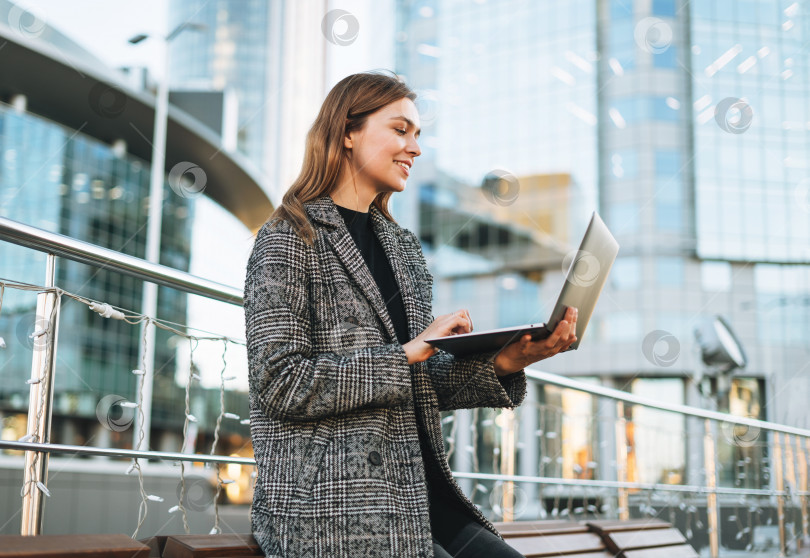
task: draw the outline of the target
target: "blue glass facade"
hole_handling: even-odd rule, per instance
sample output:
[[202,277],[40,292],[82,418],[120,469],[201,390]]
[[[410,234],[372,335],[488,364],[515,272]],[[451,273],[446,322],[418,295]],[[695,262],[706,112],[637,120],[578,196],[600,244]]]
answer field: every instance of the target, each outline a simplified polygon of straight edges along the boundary
[[[622,248],[579,351],[538,364],[547,371],[598,379],[606,384],[695,406],[713,405],[699,394],[692,376],[706,371],[692,330],[703,320],[718,314],[728,319],[750,359],[733,383],[725,409],[800,426],[804,425],[797,394],[810,392],[805,366],[810,335],[810,182],[807,178],[810,119],[808,112],[807,2],[687,2],[680,0],[571,2],[404,0],[397,2],[396,69],[423,97],[417,104],[423,114],[422,151],[409,183],[420,206],[418,231],[436,279],[434,313],[470,308],[478,329],[545,320],[563,281],[563,269],[535,256],[535,267],[512,265],[534,248],[537,236],[555,241],[564,253],[575,248],[591,210],[600,211]],[[688,463],[684,451],[673,451],[658,459],[660,439],[641,431],[634,443],[638,481],[682,482],[699,467]],[[508,170],[519,184],[510,199],[488,196],[483,177],[497,169]],[[725,485],[761,486],[769,481],[760,468],[741,481],[727,468],[720,476]],[[662,347],[648,342],[658,331],[669,335],[677,348],[671,361],[656,357]],[[721,456],[729,463],[748,450],[719,442]],[[669,422],[669,444],[683,444],[684,424]],[[565,176],[558,190],[548,186],[550,176]],[[549,394],[541,391],[534,400],[542,405]],[[580,455],[592,455],[592,448],[582,446]],[[593,413],[587,402],[580,411]]]
[[[810,86],[806,45],[809,33],[807,7],[804,2],[743,1],[739,2],[697,2],[692,7],[692,42],[690,71],[693,77],[695,132],[695,173],[698,186],[698,249],[701,256],[734,260],[806,263],[810,257],[810,204],[806,187],[810,121],[807,102]],[[714,109],[726,98],[741,99],[741,105],[724,106],[721,115]],[[725,129],[716,122],[719,118],[733,127]],[[750,106],[751,119],[739,111]],[[732,124],[742,117],[744,121],[735,129]]]
[[[109,145],[37,116],[0,104],[0,215],[11,219],[137,257],[144,258],[150,172],[148,164],[132,156],[116,154]],[[107,320],[64,297],[61,313],[57,366],[55,413],[95,419],[96,402],[107,393],[135,399],[136,377],[130,373],[138,359],[139,328],[114,320]],[[36,298],[33,294],[6,288],[0,320],[0,334],[7,342],[0,374],[0,408],[7,413],[26,409],[28,404],[28,387],[25,382],[31,373],[31,343],[28,337],[36,323]],[[56,284],[67,291],[123,308],[139,311],[141,305],[142,281],[63,259],[57,259]],[[189,239],[194,207],[190,199],[174,195],[167,184],[164,191],[163,235],[161,245],[161,263],[187,271],[190,257]],[[156,353],[155,425],[171,421],[177,425],[182,415],[176,404],[179,389],[174,382],[174,349],[167,344],[169,334],[158,329]],[[0,256],[3,279],[40,285],[44,281],[45,255],[4,243]],[[184,323],[186,315],[186,295],[163,287],[159,288],[159,318]],[[127,435],[112,442],[128,445],[132,437]],[[61,434],[57,417],[53,436],[57,441]]]
[[265,155],[263,150],[269,139],[269,132],[266,128],[267,112],[273,106],[268,103],[268,77],[273,53],[270,48],[269,21],[273,3],[260,0],[229,0],[214,2],[203,0],[184,0],[169,2],[169,29],[185,22],[192,21],[206,25],[207,29],[201,33],[181,33],[170,45],[170,88],[193,88],[218,90],[233,89],[239,103],[237,148],[260,167]]

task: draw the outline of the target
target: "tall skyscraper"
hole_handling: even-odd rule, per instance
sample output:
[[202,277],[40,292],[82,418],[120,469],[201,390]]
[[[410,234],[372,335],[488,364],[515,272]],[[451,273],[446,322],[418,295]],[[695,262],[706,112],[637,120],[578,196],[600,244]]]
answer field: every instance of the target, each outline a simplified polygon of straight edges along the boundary
[[[579,351],[538,363],[541,369],[580,377],[669,402],[702,406],[719,404],[722,410],[806,427],[800,399],[810,392],[807,364],[810,348],[810,199],[807,176],[810,83],[803,44],[807,34],[808,2],[687,2],[679,0],[615,0],[555,2],[505,1],[400,0],[397,4],[397,71],[423,93],[423,155],[414,168],[412,188],[419,190],[419,232],[436,278],[435,313],[468,307],[481,328],[546,320],[561,286],[565,269],[591,211],[600,212],[622,247]],[[683,419],[636,409],[632,415],[638,425],[630,452],[637,451],[636,481],[677,482],[702,467],[687,461],[687,447],[655,433],[664,430],[682,441],[688,428]],[[746,369],[735,372],[727,394],[701,395],[699,377],[715,374],[703,363],[693,329],[718,314],[731,324],[749,359]],[[568,422],[568,448],[525,434],[524,474],[585,475],[599,437],[587,420],[582,427]],[[546,387],[529,393],[538,406],[533,424],[543,424],[546,403],[562,408],[565,414],[596,416],[595,403],[590,397],[572,398]],[[534,267],[496,255],[521,242],[519,254],[534,253]],[[543,455],[563,454],[559,463],[544,463],[525,457],[538,451]],[[741,454],[721,438],[721,457],[728,462]],[[723,484],[736,484],[730,467],[720,473]],[[767,482],[767,474],[745,481],[752,486]],[[464,452],[455,453],[456,465],[464,469]]]
[[339,80],[353,72],[393,67],[393,0],[346,2],[331,0],[301,2],[288,0],[221,0],[217,2],[202,0],[174,0],[170,3],[169,28],[188,20],[208,25],[208,33],[182,34],[172,43],[170,51],[170,84],[173,90],[196,89],[230,90],[236,95],[238,108],[238,134],[237,147],[265,177],[271,199],[276,204],[300,171],[306,135],[328,90]]
[[[0,0],[0,29],[5,50],[0,65],[5,76],[0,93],[0,216],[144,259],[149,198],[151,143],[149,139],[154,119],[153,98],[124,86],[124,78],[69,38],[7,0]],[[71,304],[65,296],[62,300],[56,367],[52,441],[114,447],[132,447],[132,429],[106,429],[97,416],[97,404],[108,394],[135,401],[140,340],[139,326],[104,318],[81,304]],[[21,437],[26,427],[23,413],[27,409],[32,352],[42,349],[28,336],[42,326],[42,317],[36,316],[36,295],[6,287],[0,314],[0,336],[4,338],[0,415],[12,425],[3,435]],[[155,346],[154,447],[179,449],[178,427],[185,421],[185,412],[177,403],[186,390],[176,382],[176,339],[172,333],[158,327]],[[59,257],[56,267],[55,285],[69,292],[134,312],[141,312],[142,281]],[[205,167],[207,194],[221,201],[250,228],[261,225],[250,218],[250,206],[267,208],[267,199],[252,176],[228,153]],[[194,198],[168,179],[164,190],[160,264],[188,271],[191,254],[190,238],[196,205]],[[168,117],[167,165],[173,166],[202,152],[216,153],[218,148],[202,124],[172,108]],[[3,279],[41,285],[45,276],[45,255],[3,242],[0,258]],[[187,295],[174,289],[159,287],[159,319],[187,325]],[[198,398],[202,420],[219,413],[219,393],[200,389]],[[244,396],[227,393],[233,410],[247,409]],[[58,89],[41,85],[43,74],[60,85]],[[225,427],[246,435],[246,426],[232,424]],[[224,185],[238,196],[222,196]]]

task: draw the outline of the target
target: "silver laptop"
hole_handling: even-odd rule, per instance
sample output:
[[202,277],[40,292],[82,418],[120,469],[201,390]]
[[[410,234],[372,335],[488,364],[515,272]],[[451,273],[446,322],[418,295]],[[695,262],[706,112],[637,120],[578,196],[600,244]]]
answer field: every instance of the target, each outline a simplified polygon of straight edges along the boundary
[[512,327],[427,339],[427,343],[460,357],[497,351],[518,340],[527,333],[531,334],[533,340],[541,340],[549,337],[563,318],[568,307],[574,307],[578,309],[576,340],[568,349],[576,350],[582,341],[585,330],[618,252],[619,246],[599,215],[594,212],[576,254],[571,260],[562,289],[549,319],[544,323],[528,324]]

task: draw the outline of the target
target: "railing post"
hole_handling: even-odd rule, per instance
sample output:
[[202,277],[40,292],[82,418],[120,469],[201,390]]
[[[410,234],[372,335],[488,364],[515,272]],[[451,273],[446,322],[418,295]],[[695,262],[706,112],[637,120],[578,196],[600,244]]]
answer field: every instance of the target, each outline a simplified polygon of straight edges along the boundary
[[719,528],[717,498],[717,483],[715,449],[715,439],[711,421],[707,418],[704,422],[705,429],[704,438],[704,466],[706,473],[707,495],[707,513],[709,532],[710,554],[711,558],[719,558]]
[[778,522],[780,545],[780,556],[787,556],[787,542],[785,520],[785,507],[784,480],[781,441],[780,433],[774,431],[774,455],[773,466],[775,470],[776,490],[781,493],[777,497],[777,502]]
[[[596,431],[599,442],[596,448],[596,456],[594,460],[599,464],[594,472],[599,480],[614,480],[614,469],[617,463],[616,446],[616,407],[614,401],[603,397],[597,397]],[[612,491],[604,499],[603,508],[599,512],[604,512],[611,518],[616,514],[619,506],[618,499],[618,492]],[[612,385],[613,379],[602,377],[602,385]]]
[[[617,401],[616,406],[617,417],[616,426],[616,458],[617,480],[622,483],[627,481],[628,450],[627,441],[626,421],[624,413],[624,401]],[[621,486],[618,490],[618,515],[620,520],[627,520],[630,518],[628,488]]]
[[[806,543],[809,535],[808,530],[809,525],[808,518],[808,505],[807,507],[808,496],[806,493],[808,489],[808,467],[806,450],[802,446],[802,438],[796,435],[796,449],[798,457],[799,467],[799,489],[801,492],[800,499],[801,507],[803,543]],[[810,438],[805,440],[810,447]]]
[[[34,330],[27,428],[27,434],[33,436],[35,442],[46,443],[50,441],[53,396],[54,370],[60,307],[58,296],[54,292],[38,293],[37,300],[36,322]],[[39,482],[43,487],[47,485],[49,454],[45,452],[26,451],[23,490],[21,535],[37,535],[41,533],[43,512],[43,492],[39,487]],[[56,260],[54,254],[47,254],[45,287],[54,287]]]
[[786,472],[786,485],[788,495],[786,501],[786,512],[794,526],[794,530],[793,534],[794,540],[798,535],[795,523],[795,513],[792,499],[794,494],[798,487],[796,480],[795,466],[792,441],[791,435],[785,434],[784,437],[785,452]]
[[[501,446],[500,450],[501,464],[501,474],[506,475],[515,475],[515,428],[514,411],[505,408],[501,413],[500,417],[501,423]],[[501,497],[501,506],[503,514],[503,522],[510,522],[514,520],[515,487],[513,481],[504,481]]]

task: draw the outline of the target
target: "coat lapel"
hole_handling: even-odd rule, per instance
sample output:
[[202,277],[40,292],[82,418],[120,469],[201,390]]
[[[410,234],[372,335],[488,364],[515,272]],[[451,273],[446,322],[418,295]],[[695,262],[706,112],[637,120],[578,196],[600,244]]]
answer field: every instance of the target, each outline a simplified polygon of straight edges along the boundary
[[326,232],[325,237],[352,279],[365,295],[384,326],[390,338],[394,340],[397,338],[393,324],[378,287],[370,271],[349,232],[331,197],[325,196],[305,204],[308,214],[317,221],[331,226],[332,230]]

